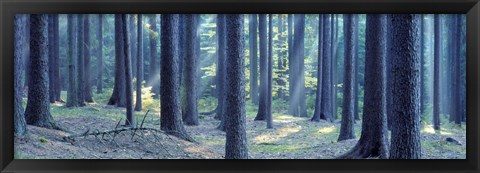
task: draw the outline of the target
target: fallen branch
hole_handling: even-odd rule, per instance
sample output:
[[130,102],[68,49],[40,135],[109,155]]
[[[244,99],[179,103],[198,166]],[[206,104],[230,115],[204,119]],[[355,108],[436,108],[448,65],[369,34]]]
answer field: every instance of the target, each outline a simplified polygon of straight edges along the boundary
[[82,133],[65,136],[62,138],[66,141],[74,141],[74,139],[79,137],[94,136],[102,135],[102,136],[107,134],[109,135],[113,134],[115,136],[119,133],[121,132],[130,131],[153,131],[160,133],[164,133],[166,132],[157,129],[151,128],[142,127],[134,128],[128,127],[126,128],[116,128],[112,130],[104,131],[89,132],[89,131]]

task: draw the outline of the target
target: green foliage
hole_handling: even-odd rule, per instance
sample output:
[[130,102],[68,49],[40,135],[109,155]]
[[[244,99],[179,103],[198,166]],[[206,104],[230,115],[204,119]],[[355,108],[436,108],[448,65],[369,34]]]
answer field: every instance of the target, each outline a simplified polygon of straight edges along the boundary
[[48,143],[48,140],[47,139],[43,137],[40,137],[38,138],[41,143]]
[[[160,101],[159,99],[155,99],[153,98],[154,94],[152,91],[152,87],[150,86],[143,86],[145,85],[145,81],[143,81],[142,84],[142,91],[141,89],[142,95],[142,110],[150,110],[156,112],[160,112]],[[136,92],[134,92],[133,97],[133,103],[136,103]]]
[[287,101],[286,101],[282,99],[273,99],[272,102],[272,112],[285,114],[288,110],[288,105]]
[[216,108],[218,100],[217,98],[213,97],[205,97],[198,99],[197,105],[198,111],[199,113],[204,112],[212,111],[212,110]]

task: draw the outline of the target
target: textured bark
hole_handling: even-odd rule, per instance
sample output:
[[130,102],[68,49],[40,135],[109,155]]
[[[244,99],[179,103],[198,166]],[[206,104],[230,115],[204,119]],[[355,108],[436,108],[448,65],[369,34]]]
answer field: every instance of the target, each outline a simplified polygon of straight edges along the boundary
[[338,114],[337,107],[337,94],[336,85],[338,81],[337,80],[336,75],[337,71],[336,67],[337,65],[336,46],[335,36],[337,32],[338,28],[337,21],[336,21],[338,17],[336,14],[332,14],[331,17],[331,33],[330,35],[332,44],[331,47],[332,60],[331,65],[331,72],[332,80],[331,78],[332,94],[332,117],[333,119],[337,119]]
[[22,62],[24,54],[24,46],[25,26],[24,28],[25,22],[24,18],[28,15],[22,15],[18,14],[14,16],[14,48],[15,46],[14,53],[14,90],[14,136],[22,136],[27,132],[26,126],[26,122],[24,114],[22,92],[22,82],[23,62]]
[[257,51],[258,47],[257,42],[257,38],[258,34],[257,33],[258,25],[257,18],[257,14],[250,14],[249,17],[249,38],[250,68],[250,95],[251,99],[254,104],[258,105],[259,101],[258,94],[258,76],[257,78],[258,72],[258,56]]
[[115,105],[118,107],[125,107],[126,105],[126,94],[125,87],[126,83],[125,78],[125,71],[124,62],[125,58],[123,56],[125,55],[122,53],[123,45],[123,36],[121,15],[116,14],[118,15],[115,15],[115,71],[114,86],[112,95],[108,103],[108,105]]
[[226,61],[226,90],[225,95],[226,99],[225,106],[226,110],[229,114],[226,117],[226,135],[225,158],[228,159],[248,159],[248,153],[246,131],[245,88],[245,84],[244,80],[245,76],[243,67],[244,67],[243,25],[244,19],[242,14],[226,14],[227,38],[227,44],[228,42]]
[[420,14],[420,30],[419,37],[420,45],[419,49],[420,63],[420,106],[420,116],[423,116],[425,104],[426,90],[425,89],[425,71],[424,66],[425,62],[424,51],[424,44],[425,40],[424,31],[424,15],[422,14]]
[[142,24],[143,16],[142,14],[138,14],[137,25],[137,35],[138,33],[137,42],[138,42],[137,47],[137,61],[136,66],[137,64],[136,83],[136,98],[135,111],[141,111],[142,109],[142,94],[141,89],[142,91],[143,73],[143,29]]
[[453,103],[454,111],[451,112],[453,112],[455,117],[454,120],[455,124],[460,125],[461,125],[462,119],[462,110],[465,108],[462,108],[461,91],[462,80],[461,73],[461,41],[461,37],[462,23],[461,16],[460,14],[456,14],[454,15],[455,25],[455,29],[454,33],[455,33],[454,41],[455,49],[454,47],[455,53],[453,57],[454,59],[453,68],[454,66],[454,72],[453,85],[454,83],[453,92]]
[[392,67],[392,61],[393,57],[392,48],[392,37],[393,39],[392,30],[393,30],[392,23],[392,17],[391,13],[386,15],[387,21],[386,20],[387,26],[386,47],[386,80],[387,78],[386,85],[386,96],[387,94],[386,101],[387,125],[388,129],[391,130],[393,125],[392,121],[393,109],[393,97],[392,99],[393,92],[393,88]]
[[127,126],[134,127],[135,125],[133,113],[133,97],[132,76],[131,68],[130,47],[130,41],[128,36],[129,30],[127,21],[127,14],[121,14],[122,25],[123,45],[123,52],[125,73],[125,77],[124,79],[126,82],[125,90],[126,92],[126,120],[125,125]]
[[85,82],[85,76],[84,72],[85,72],[84,66],[84,62],[85,54],[84,56],[85,51],[84,46],[85,46],[84,27],[84,19],[85,15],[83,14],[79,14],[77,20],[77,48],[78,52],[77,59],[77,71],[76,75],[77,83],[77,98],[78,106],[82,107],[86,105],[84,101],[85,97],[85,92],[84,94],[85,88],[84,89]]
[[68,49],[67,53],[68,69],[68,85],[67,98],[66,107],[74,107],[78,106],[77,95],[77,90],[76,77],[75,79],[76,73],[76,61],[74,53],[75,47],[75,30],[74,32],[75,18],[74,20],[75,15],[71,14],[68,14],[67,28],[68,38],[68,43],[67,41]]
[[[186,15],[184,14],[180,14],[179,17],[179,23],[178,28],[179,32],[178,43],[179,53],[179,69],[178,67],[179,72],[179,76],[180,87],[183,88],[183,83],[185,64],[184,64],[186,56],[185,52],[186,50],[186,43],[187,41],[185,37],[186,37],[186,23],[185,19]],[[182,92],[181,93],[181,104],[183,108],[183,101],[184,96]]]
[[387,122],[385,112],[385,101],[386,97],[385,92],[385,51],[384,47],[386,43],[385,34],[386,26],[385,15],[377,14],[367,14],[366,29],[366,49],[365,65],[370,68],[365,68],[365,92],[362,125],[362,129],[360,139],[354,147],[344,155],[337,157],[343,159],[356,159],[374,157],[378,157],[382,159],[387,159],[388,157]]
[[440,45],[441,41],[440,36],[441,32],[440,31],[440,21],[439,14],[434,14],[434,81],[433,108],[433,126],[435,130],[440,130],[440,77],[440,66],[441,68],[440,59],[440,55],[441,49],[440,51],[441,46]]
[[354,21],[357,28],[354,28],[354,46],[355,44],[354,57],[355,61],[354,62],[354,88],[354,96],[353,94],[354,100],[354,114],[355,120],[360,120],[359,111],[359,101],[358,97],[359,93],[359,77],[360,79],[359,72],[359,16],[360,15],[356,14],[354,16]]
[[420,112],[419,107],[420,87],[419,82],[420,76],[419,72],[420,64],[420,55],[418,54],[419,42],[419,25],[420,16],[413,14],[392,14],[392,33],[393,37],[392,46],[392,68],[393,106],[392,123],[395,124],[392,128],[391,136],[390,155],[390,159],[421,159],[420,127]]
[[352,14],[343,14],[344,33],[344,64],[343,99],[342,115],[340,132],[339,136],[338,141],[346,140],[355,138],[353,123],[354,125],[354,115],[353,111],[354,109],[353,86],[353,82],[354,74],[353,70],[355,62],[354,55],[355,46],[354,39],[354,28],[357,28],[353,19],[354,18]]
[[225,16],[224,14],[220,14],[218,15],[217,16],[217,35],[218,53],[217,66],[218,66],[216,79],[218,104],[217,110],[215,118],[220,119],[220,123],[217,129],[224,131],[225,131],[225,118],[224,120],[225,107],[224,102],[225,104],[225,94],[224,96],[225,80],[226,76],[225,74],[226,66],[225,68],[226,58],[226,33]]
[[268,73],[267,80],[268,84],[267,89],[267,111],[266,117],[267,125],[267,129],[269,129],[273,128],[273,124],[272,107],[272,85],[273,79],[272,81],[273,65],[273,21],[272,14],[269,14],[268,30],[269,34],[268,39],[268,65],[267,63],[268,68],[267,75]]
[[47,15],[39,14],[32,14],[30,17],[30,25],[36,27],[30,27],[30,53],[29,74],[30,78],[28,86],[28,99],[25,114],[26,124],[53,129],[59,129],[50,113],[49,92],[48,60],[48,19]]
[[323,24],[324,28],[323,35],[323,56],[322,67],[323,65],[322,72],[322,80],[321,109],[320,118],[329,121],[333,121],[332,112],[332,89],[331,82],[332,78],[331,73],[331,67],[332,60],[331,53],[331,40],[330,33],[331,27],[329,19],[331,14],[327,14],[323,16]]
[[98,73],[97,78],[98,76],[97,83],[97,93],[102,93],[103,91],[103,14],[99,14],[98,17],[98,25],[97,36],[99,45],[97,53],[98,53],[97,58],[98,58],[97,63]]
[[[293,68],[293,56],[292,52],[293,48],[293,14],[288,14],[287,19],[288,26],[287,27],[288,53],[288,72],[289,94],[289,100],[291,103],[292,97],[293,89],[295,85],[294,85],[293,81],[295,77],[294,71],[292,70]],[[293,115],[293,110],[289,109],[289,114]]]
[[53,47],[54,42],[53,27],[54,29],[53,18],[54,14],[49,14],[48,17],[48,56],[49,62],[48,66],[49,84],[49,99],[50,103],[55,103],[55,98],[56,98],[55,94],[54,75],[54,45]]
[[54,54],[54,58],[53,67],[54,65],[53,72],[54,81],[53,83],[55,87],[54,86],[55,97],[55,101],[64,102],[61,98],[61,91],[60,72],[60,66],[59,47],[59,41],[60,43],[59,36],[59,15],[57,14],[53,16],[53,37],[54,41],[53,45],[54,49],[53,48]]
[[198,54],[197,55],[196,43],[199,38],[197,36],[197,23],[198,23],[196,15],[192,14],[185,14],[186,30],[186,42],[185,77],[186,99],[185,112],[183,112],[183,122],[187,125],[198,125],[199,123],[198,119],[197,100],[197,76],[196,74]]
[[257,114],[254,120],[261,120],[261,121],[265,120],[268,113],[268,68],[267,39],[267,23],[266,14],[259,14],[259,40],[260,60],[259,58],[260,64],[260,84],[259,91],[260,89],[259,100],[259,105]]
[[161,129],[169,134],[173,135],[186,140],[193,141],[187,134],[182,123],[180,109],[179,86],[178,67],[179,69],[178,43],[177,45],[179,17],[178,14],[162,14],[161,19],[161,35],[165,36],[161,38],[161,57],[162,61],[161,66],[161,94],[160,98],[161,102],[161,116],[160,125]]
[[85,14],[83,22],[84,22],[84,41],[83,45],[84,57],[84,96],[85,101],[89,103],[93,103],[94,101],[93,96],[92,98],[91,78],[90,76],[91,72],[91,60],[90,47],[91,49],[90,40],[90,20],[89,14]]
[[324,30],[323,21],[324,19],[323,14],[319,14],[319,24],[318,49],[318,53],[317,62],[318,60],[317,69],[317,84],[315,94],[316,92],[316,97],[315,104],[314,113],[311,119],[311,121],[319,122],[320,120],[321,106],[321,98],[322,78],[322,62],[324,58],[323,55],[323,34]]
[[137,70],[136,61],[133,61],[137,59],[137,51],[136,47],[137,43],[135,38],[138,38],[138,32],[136,32],[137,29],[135,23],[135,15],[133,14],[130,15],[129,16],[129,21],[128,19],[129,25],[128,25],[130,33],[129,31],[128,35],[129,33],[130,42],[129,40],[130,46],[129,45],[130,53],[131,65],[132,73],[132,77],[135,76],[136,76]]

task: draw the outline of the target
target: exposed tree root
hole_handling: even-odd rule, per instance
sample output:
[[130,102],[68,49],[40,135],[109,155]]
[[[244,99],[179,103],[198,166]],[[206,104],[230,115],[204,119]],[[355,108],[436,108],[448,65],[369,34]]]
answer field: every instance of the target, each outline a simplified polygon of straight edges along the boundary
[[380,145],[373,145],[367,142],[360,142],[360,141],[355,145],[356,146],[346,153],[342,155],[337,157],[336,159],[356,159],[373,158],[388,159],[388,152],[387,152],[385,147],[381,147]]

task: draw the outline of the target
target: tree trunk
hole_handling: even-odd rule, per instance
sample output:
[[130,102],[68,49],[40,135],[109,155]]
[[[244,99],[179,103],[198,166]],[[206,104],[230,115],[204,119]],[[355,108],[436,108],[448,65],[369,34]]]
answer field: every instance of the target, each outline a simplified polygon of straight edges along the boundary
[[354,29],[358,27],[354,21],[352,14],[343,14],[344,33],[344,67],[344,74],[343,89],[344,87],[343,96],[343,103],[341,125],[340,132],[339,136],[338,141],[346,140],[355,138],[353,123],[354,123],[354,115],[353,111],[354,109],[353,86],[353,82],[354,74],[353,70],[355,62],[354,55],[355,46],[354,41]]
[[319,122],[320,120],[321,106],[321,99],[322,79],[322,62],[324,58],[323,55],[323,41],[324,25],[323,27],[324,14],[319,14],[319,24],[318,49],[318,53],[317,62],[318,60],[317,69],[317,77],[316,96],[315,104],[314,113],[311,119],[311,121]]
[[85,87],[84,89],[85,81],[85,73],[84,75],[85,70],[84,67],[85,49],[84,24],[84,20],[85,16],[84,14],[80,14],[77,19],[78,23],[77,30],[78,39],[77,37],[77,51],[78,49],[77,62],[78,67],[77,70],[77,96],[78,106],[82,107],[85,106],[85,101],[84,103],[85,97]]
[[90,25],[89,14],[85,14],[84,21],[84,41],[83,45],[84,57],[84,74],[85,72],[84,79],[84,90],[85,92],[84,97],[85,101],[89,103],[93,103],[94,101],[92,96],[91,81],[90,75],[91,73],[91,62],[90,46],[91,48],[90,39]]
[[226,117],[226,135],[225,158],[228,159],[248,159],[248,153],[246,131],[245,88],[244,80],[245,76],[243,67],[244,67],[243,25],[244,20],[242,14],[228,14],[226,17],[226,22],[227,42],[229,43],[227,47],[226,74],[226,90],[225,94],[226,100],[226,112],[230,113]]
[[149,79],[147,83],[151,86],[152,86],[152,90],[155,95],[154,97],[158,98],[160,94],[160,84],[161,82],[159,81],[160,77],[160,72],[158,68],[157,67],[158,63],[157,62],[157,40],[159,37],[158,33],[157,35],[153,34],[157,31],[156,19],[156,15],[154,15],[150,17],[151,32],[150,37],[150,62]]
[[[287,30],[288,44],[288,73],[289,93],[289,102],[292,102],[293,98],[293,91],[295,86],[294,82],[295,76],[293,68],[293,62],[294,60],[292,52],[293,48],[293,14],[288,14],[287,19],[288,26]],[[288,114],[289,113],[290,115],[294,115],[294,113],[293,108],[289,108]]]
[[386,101],[387,125],[389,131],[390,129],[391,131],[393,124],[392,119],[393,113],[393,94],[394,90],[393,85],[392,66],[393,52],[392,54],[393,49],[392,44],[393,40],[391,39],[393,38],[392,31],[393,30],[392,23],[392,17],[391,13],[386,15],[387,21],[386,20],[387,25],[386,46],[386,96],[387,94]]
[[108,103],[108,105],[115,105],[118,107],[125,107],[126,105],[126,94],[125,87],[126,83],[125,78],[125,71],[124,62],[125,58],[123,56],[122,50],[124,46],[123,45],[123,36],[121,15],[115,15],[115,71],[114,86],[112,95]]
[[357,28],[354,28],[354,46],[355,44],[354,57],[355,61],[354,62],[354,88],[354,96],[353,94],[354,100],[354,116],[355,120],[360,120],[359,111],[359,91],[359,77],[360,79],[359,72],[359,25],[359,15],[355,13],[354,18],[355,26],[357,26]]
[[290,85],[294,85],[290,94],[290,100],[289,111],[292,115],[297,116],[306,117],[305,89],[304,82],[305,84],[304,71],[304,51],[305,19],[305,15],[297,14],[299,15],[295,15],[295,31],[294,36],[291,62],[289,70],[290,72],[290,76],[292,77]]
[[68,40],[67,44],[68,46],[68,53],[67,51],[68,57],[67,56],[68,62],[68,85],[67,98],[66,107],[74,107],[78,106],[77,95],[77,86],[75,78],[76,74],[76,61],[74,52],[75,46],[75,34],[74,27],[75,23],[74,19],[75,15],[71,14],[68,14],[67,28]]
[[53,77],[54,75],[54,81],[53,83],[55,87],[54,90],[55,94],[55,101],[63,102],[63,100],[61,98],[61,91],[60,72],[60,66],[59,47],[59,40],[60,42],[59,35],[59,15],[57,14],[53,16],[53,32],[54,38],[53,36],[54,41],[53,48],[54,46],[53,52],[54,50],[54,60],[53,64],[54,68]]
[[440,66],[441,68],[440,61],[440,42],[441,44],[440,36],[441,32],[440,31],[440,23],[439,14],[434,14],[434,79],[433,110],[433,125],[435,130],[440,130],[440,93]]
[[24,114],[23,104],[22,89],[22,78],[23,66],[22,68],[23,63],[22,62],[24,54],[24,38],[23,38],[26,34],[24,24],[25,26],[24,19],[27,15],[20,15],[18,14],[14,16],[14,48],[15,46],[14,53],[14,111],[14,136],[22,136],[27,132],[26,126],[26,122]]
[[28,86],[28,99],[25,113],[25,117],[27,124],[52,129],[59,129],[50,113],[49,92],[48,60],[48,19],[47,15],[41,14],[30,14],[30,25],[36,27],[30,27],[30,53],[29,74],[30,78]]
[[125,125],[127,126],[134,127],[135,125],[133,113],[133,98],[132,93],[133,95],[132,82],[131,66],[130,55],[130,41],[128,36],[129,30],[127,21],[127,14],[121,14],[122,29],[123,39],[123,54],[124,60],[125,76],[124,80],[126,81],[125,91],[126,89],[126,120]]
[[136,85],[136,98],[135,111],[141,111],[142,109],[142,93],[143,71],[143,26],[142,24],[143,16],[142,14],[138,14],[137,25],[137,35],[138,35],[137,39],[138,44],[137,45],[137,61],[136,66],[137,64]]
[[273,124],[272,107],[272,85],[273,79],[272,81],[273,65],[273,21],[272,14],[269,14],[268,30],[269,34],[268,39],[268,65],[267,63],[268,68],[267,75],[268,73],[267,80],[268,84],[267,97],[267,109],[266,113],[267,129],[269,129],[273,128]]
[[392,99],[393,97],[393,108],[392,123],[395,124],[392,128],[391,136],[390,155],[390,159],[421,159],[420,127],[420,112],[419,108],[420,94],[420,87],[419,83],[420,77],[419,71],[420,65],[420,55],[418,54],[419,42],[419,32],[420,16],[413,14],[392,14],[392,35],[394,36],[392,40],[392,68],[393,88]]
[[360,138],[356,145],[349,151],[345,154],[339,157],[342,159],[358,159],[363,158],[378,157],[381,159],[387,159],[388,157],[387,122],[385,112],[386,97],[385,92],[385,51],[384,47],[386,43],[386,27],[385,15],[379,14],[367,14],[366,29],[366,48],[365,65],[370,68],[365,68],[365,93],[363,110],[362,129]]
[[250,14],[249,17],[249,43],[250,49],[249,47],[250,59],[250,95],[252,102],[253,103],[257,105],[259,104],[258,91],[258,77],[257,79],[258,72],[257,47],[258,49],[257,42],[257,35],[258,37],[257,31],[258,27],[257,20],[257,14]]
[[54,41],[54,34],[53,36],[54,31],[53,30],[54,26],[53,21],[54,23],[53,17],[54,15],[53,14],[49,14],[48,17],[48,56],[49,62],[48,66],[49,84],[49,99],[50,103],[55,103],[56,95],[55,97],[56,91],[55,93],[54,76],[54,64],[53,64],[55,60],[54,59],[54,45],[53,47]]
[[198,125],[199,123],[198,119],[197,100],[197,78],[196,74],[198,54],[197,53],[196,44],[198,39],[197,34],[197,23],[198,23],[196,15],[190,14],[185,14],[186,26],[186,41],[186,53],[185,66],[186,68],[185,73],[185,77],[186,99],[185,112],[183,112],[183,122],[187,125]]
[[259,14],[259,37],[260,43],[259,41],[260,47],[260,85],[259,89],[260,89],[259,101],[259,105],[257,114],[254,120],[258,120],[262,121],[266,119],[266,117],[268,114],[268,107],[267,109],[268,103],[268,68],[267,39],[267,23],[266,14]]
[[420,35],[419,39],[420,43],[419,51],[420,61],[420,103],[420,116],[423,116],[425,107],[425,97],[426,93],[425,86],[425,79],[424,75],[425,72],[424,67],[425,63],[424,50],[424,44],[425,40],[424,33],[424,15],[422,14],[420,14]]
[[323,59],[322,66],[323,64],[322,73],[322,80],[321,109],[320,118],[329,121],[333,121],[332,112],[332,93],[332,89],[331,82],[332,78],[331,73],[331,66],[332,60],[331,53],[331,36],[330,38],[331,30],[331,26],[329,20],[327,20],[331,14],[327,14],[322,17],[324,17],[323,22],[324,29],[323,34]]
[[102,93],[103,91],[103,14],[99,14],[98,17],[98,27],[97,34],[98,42],[99,44],[97,54],[98,52],[97,59],[98,57],[97,64],[98,71],[97,88],[97,93]]
[[462,80],[461,73],[461,51],[460,53],[461,47],[461,34],[462,24],[461,15],[459,14],[455,14],[455,32],[454,30],[455,35],[454,39],[455,41],[454,45],[455,45],[454,63],[454,81],[453,100],[455,121],[454,121],[456,125],[461,125],[462,119],[462,110],[465,108],[462,108],[461,91]]
[[161,118],[160,123],[161,129],[169,134],[173,135],[186,140],[193,141],[187,134],[182,124],[180,109],[179,86],[178,68],[179,68],[178,44],[175,42],[178,38],[178,30],[179,18],[178,14],[162,14],[161,19],[161,36],[161,57],[162,61],[161,66],[161,94],[160,98],[161,102]]
[[225,84],[225,74],[226,66],[225,68],[226,51],[226,34],[225,27],[226,29],[225,20],[225,16],[224,14],[221,14],[217,15],[217,25],[218,53],[217,51],[218,57],[217,63],[218,69],[218,71],[216,79],[218,103],[218,106],[215,118],[222,120],[217,128],[218,129],[224,131],[225,131],[225,121],[224,117],[225,109],[224,105],[225,99],[225,90],[224,92]]

